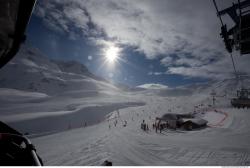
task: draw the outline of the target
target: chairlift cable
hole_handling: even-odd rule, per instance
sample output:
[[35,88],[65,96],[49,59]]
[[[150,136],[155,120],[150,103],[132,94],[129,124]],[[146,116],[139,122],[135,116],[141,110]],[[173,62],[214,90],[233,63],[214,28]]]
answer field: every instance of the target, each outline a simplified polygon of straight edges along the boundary
[[230,53],[230,55],[232,62],[234,70],[236,77],[237,79],[238,77],[238,75],[236,70],[235,61],[234,61],[232,53]]
[[[239,12],[239,17],[240,15],[239,20],[239,31],[240,29],[239,34],[239,39],[240,37],[239,41],[241,42],[241,30],[242,18],[241,3],[241,2],[242,1],[238,0]],[[243,87],[243,82],[240,75],[238,73],[237,77],[237,81],[238,79],[239,81],[242,89]],[[240,42],[239,46],[240,44],[239,48],[240,47],[241,50],[241,44]],[[240,56],[242,56],[241,52],[240,51]]]
[[[239,43],[240,41],[239,46],[241,50],[241,30],[242,18],[241,5],[241,4],[240,0],[238,0],[239,12],[239,17],[240,15],[239,20]],[[241,52],[240,55],[241,57]]]
[[217,12],[217,15],[219,18],[222,26],[224,26],[221,16],[219,15],[219,11],[215,0],[213,0],[214,5]]
[[238,0],[238,4],[239,8],[240,20],[242,15],[241,8],[241,4],[240,0]]
[[[231,60],[233,65],[234,72],[236,77],[236,80],[239,80],[241,82],[239,78],[239,75],[236,70],[235,61],[234,61],[232,53],[230,53]],[[219,12],[218,7],[216,3],[216,0],[213,0],[214,5],[217,12],[217,15],[219,18],[222,26],[224,26],[224,24],[222,20],[221,15],[219,15]],[[240,0],[238,0],[239,6],[240,17],[240,21],[241,23],[241,13],[240,4]],[[240,26],[241,24],[238,25]]]

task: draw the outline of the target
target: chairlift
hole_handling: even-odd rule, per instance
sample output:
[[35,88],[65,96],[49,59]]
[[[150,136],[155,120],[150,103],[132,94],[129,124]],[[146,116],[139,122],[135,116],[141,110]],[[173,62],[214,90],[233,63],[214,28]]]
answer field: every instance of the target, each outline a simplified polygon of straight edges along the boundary
[[[250,52],[250,0],[246,0],[242,2],[239,0],[238,1],[237,3],[233,3],[232,6],[227,8],[220,11],[218,9],[216,2],[216,0],[213,0],[213,2],[217,11],[217,15],[219,18],[222,26],[221,27],[221,34],[220,34],[223,39],[226,48],[229,53],[232,53],[233,49],[240,51],[241,56],[242,55],[249,54]],[[228,28],[226,23],[225,25],[221,17],[224,15],[229,15],[232,20],[233,20],[234,24],[234,26],[229,29]]]
[[250,108],[250,97],[249,99],[250,93],[250,89],[246,89],[242,88],[241,89],[237,91],[237,98],[233,98],[231,101],[231,105],[234,107],[241,108]]
[[[235,74],[236,78],[237,81],[241,82],[241,89],[237,91],[237,98],[235,98],[231,99],[231,103],[233,107],[239,107],[237,108],[245,107],[249,108],[250,106],[250,89],[246,89],[243,87],[243,83],[241,77],[239,73],[237,73],[235,63],[233,58],[232,51],[235,50],[240,52],[240,55],[250,54],[250,0],[246,0],[244,1],[238,0],[237,3],[233,3],[232,6],[219,11],[216,2],[216,0],[213,0],[213,2],[217,12],[217,16],[219,17],[221,24],[221,37],[222,37],[225,44],[226,49],[230,54]],[[227,15],[233,20],[234,24],[229,30],[226,23],[225,25],[224,23],[222,17],[223,15]]]

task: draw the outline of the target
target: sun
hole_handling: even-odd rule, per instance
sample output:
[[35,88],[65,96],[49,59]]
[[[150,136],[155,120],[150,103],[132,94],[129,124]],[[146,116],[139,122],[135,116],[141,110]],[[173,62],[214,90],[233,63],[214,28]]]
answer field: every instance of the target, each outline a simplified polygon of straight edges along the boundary
[[114,45],[112,45],[108,46],[105,50],[105,55],[104,53],[105,58],[109,63],[113,63],[117,61],[119,57],[120,52],[120,48]]

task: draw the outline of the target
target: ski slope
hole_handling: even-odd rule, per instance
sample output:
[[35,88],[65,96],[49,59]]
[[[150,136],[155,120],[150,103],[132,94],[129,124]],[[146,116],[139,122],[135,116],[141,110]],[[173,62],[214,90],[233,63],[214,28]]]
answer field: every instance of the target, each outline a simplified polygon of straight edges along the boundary
[[104,120],[107,114],[114,110],[129,107],[145,105],[143,101],[135,98],[131,103],[130,101],[131,94],[122,90],[118,87],[107,81],[90,73],[84,65],[74,61],[65,62],[57,60],[52,60],[45,56],[36,49],[24,46],[13,60],[0,71],[0,119],[23,133],[32,134],[40,134],[63,131],[69,128],[77,128],[85,125],[92,125]]
[[[225,80],[210,84],[184,86],[177,88],[170,88],[158,84],[145,84],[135,88],[115,85],[90,73],[84,65],[73,61],[69,62],[64,62],[48,59],[35,49],[23,48],[13,60],[0,71],[0,119],[21,132],[29,135],[45,165],[100,165],[106,160],[112,161],[114,165],[238,165],[250,165],[250,109],[235,109],[231,107],[230,100],[239,84],[232,79]],[[197,116],[207,120],[209,128],[191,131],[176,130],[167,130],[157,134],[151,127],[156,117],[160,117],[166,113],[190,113],[195,111]],[[215,108],[211,108],[212,100],[210,94],[212,90],[216,91],[217,95]],[[146,132],[140,129],[140,125],[143,120],[149,124],[150,131]],[[127,126],[123,126],[126,120]],[[116,119],[118,123],[114,126]]]
[[[204,129],[191,131],[172,130],[168,130],[161,133],[156,133],[151,126],[155,117],[164,114],[167,110],[173,112],[184,113],[191,110],[191,105],[199,102],[192,102],[198,95],[191,97],[177,97],[165,98],[153,96],[144,96],[143,99],[146,103],[146,106],[130,107],[119,110],[120,117],[117,116],[117,111],[113,112],[109,119],[96,125],[84,128],[80,128],[59,133],[32,139],[45,163],[45,165],[100,165],[106,160],[112,161],[114,165],[204,165],[250,165],[250,125],[249,121],[250,115],[250,110],[244,109],[234,109],[230,107],[219,107],[216,111],[212,110],[205,111],[201,110],[200,115],[204,118],[208,120],[210,127]],[[150,129],[147,133],[140,129],[140,124],[144,120],[150,125]],[[225,104],[227,100],[221,98],[218,102]],[[118,125],[114,128],[113,122],[118,119]],[[128,123],[126,127],[122,127],[125,119]]]

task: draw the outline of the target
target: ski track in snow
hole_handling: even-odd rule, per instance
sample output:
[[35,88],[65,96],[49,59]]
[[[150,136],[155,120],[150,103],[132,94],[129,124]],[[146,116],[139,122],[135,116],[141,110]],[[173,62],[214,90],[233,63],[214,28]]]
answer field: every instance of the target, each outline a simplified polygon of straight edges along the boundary
[[[163,97],[152,94],[146,94],[142,92],[129,93],[125,92],[95,91],[80,92],[74,91],[68,91],[56,96],[50,96],[41,93],[20,91],[13,89],[5,89],[0,89],[1,113],[1,120],[6,120],[9,124],[22,131],[32,133],[31,138],[43,160],[46,165],[100,165],[106,160],[112,161],[114,165],[250,165],[250,123],[248,120],[250,117],[250,110],[246,109],[234,109],[229,106],[229,100],[225,98],[221,98],[217,100],[216,109],[204,109],[200,108],[196,115],[208,120],[208,127],[204,129],[190,131],[176,130],[167,130],[161,133],[155,133],[151,126],[154,121],[155,117],[159,117],[166,113],[186,113],[193,112],[195,106],[201,103],[208,105],[209,102],[206,96],[197,94],[191,96]],[[140,129],[140,124],[143,120],[149,124],[150,131],[145,132]],[[88,121],[88,126],[83,128],[84,121]],[[114,120],[118,120],[118,125],[114,127]],[[123,124],[126,119],[128,125],[123,128]],[[119,108],[119,118],[117,111]]]
[[[120,114],[120,118],[114,118],[118,112],[114,111],[110,120],[85,128],[81,128],[52,135],[40,137],[32,139],[38,148],[38,152],[44,159],[46,165],[100,165],[103,161],[108,160],[112,161],[114,165],[204,165],[250,165],[250,123],[247,121],[250,116],[250,110],[245,109],[219,108],[215,110],[203,112],[203,117],[208,119],[210,123],[216,126],[194,131],[167,130],[162,133],[156,133],[152,130],[151,125],[155,116],[160,116],[165,113],[169,108],[173,112],[185,112],[193,108],[183,105],[187,98],[183,97],[168,99],[156,97],[144,97],[144,100],[148,103],[144,106],[136,107],[130,107],[119,110]],[[140,129],[140,124],[144,118],[150,125],[150,132],[145,132]],[[124,119],[129,123],[126,127],[122,126]],[[118,119],[118,126],[114,127],[113,122]],[[228,114],[226,119],[224,113]],[[108,128],[111,124],[111,129]]]

